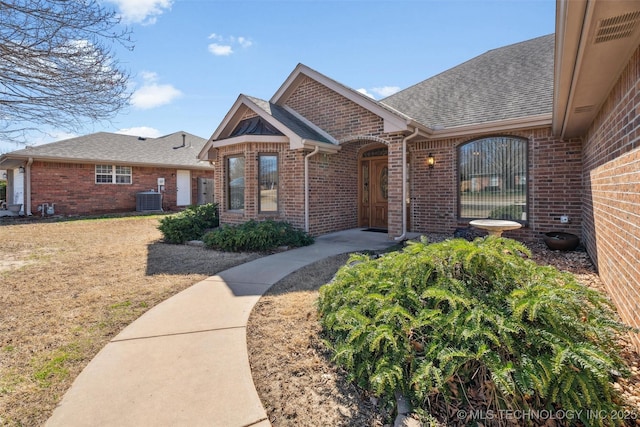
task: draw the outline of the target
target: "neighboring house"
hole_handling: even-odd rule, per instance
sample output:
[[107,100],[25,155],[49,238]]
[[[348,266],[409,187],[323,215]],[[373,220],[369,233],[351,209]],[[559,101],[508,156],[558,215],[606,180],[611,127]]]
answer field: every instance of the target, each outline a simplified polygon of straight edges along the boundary
[[[268,102],[241,94],[200,153],[200,159],[215,162],[215,189],[222,223],[238,223],[253,219],[273,218],[287,220],[315,235],[357,227],[386,229],[390,238],[403,239],[406,232],[450,232],[474,219],[511,212],[525,227],[504,235],[530,240],[555,229],[579,234],[626,322],[640,328],[640,209],[640,2],[606,1],[577,2],[558,0],[556,34],[492,50],[378,102],[300,63]],[[559,222],[565,214],[570,219],[568,224]]]
[[[172,210],[192,204],[213,201],[213,168],[208,162],[200,160],[196,157],[207,140],[185,132],[178,132],[158,138],[146,138],[103,132],[18,150],[0,156],[0,167],[8,170],[7,205],[22,204],[21,214],[30,215],[49,215],[53,214],[67,216],[99,214],[143,210]],[[154,194],[138,194],[153,192],[161,194],[161,198]]]

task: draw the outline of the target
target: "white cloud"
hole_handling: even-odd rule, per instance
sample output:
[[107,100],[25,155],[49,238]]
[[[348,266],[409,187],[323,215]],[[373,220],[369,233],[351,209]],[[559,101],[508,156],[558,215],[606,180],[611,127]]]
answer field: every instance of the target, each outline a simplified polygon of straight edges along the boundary
[[384,86],[382,87],[376,87],[368,89],[363,88],[357,89],[357,91],[369,97],[374,99],[378,99],[386,97],[394,94],[401,90],[398,86]]
[[210,53],[214,54],[216,56],[227,56],[233,53],[232,47],[229,45],[220,45],[216,43],[213,43],[208,45],[208,49]]
[[234,47],[237,46],[245,49],[250,47],[254,44],[249,38],[242,36],[237,37],[235,36],[227,36],[227,37],[214,33],[212,33],[207,39],[215,41],[209,44],[208,47],[209,52],[216,56],[228,56],[234,53]]
[[157,17],[163,13],[166,10],[170,9],[173,3],[173,0],[109,0],[118,6],[123,20],[128,23],[138,23],[144,25],[152,25],[157,21]]
[[146,71],[141,73],[141,76],[144,81],[143,86],[133,92],[130,102],[135,108],[142,109],[149,109],[168,104],[182,95],[182,92],[169,84],[161,84],[157,83],[158,79],[158,75],[153,72],[148,72]]
[[247,48],[251,46],[252,46],[253,42],[250,40],[244,37],[238,37],[237,40],[238,44],[240,44],[243,48]]
[[401,89],[400,87],[394,86],[382,86],[384,87],[379,87],[371,88],[371,91],[376,94],[382,97],[385,97],[390,96],[400,91]]
[[375,99],[375,97],[364,88],[359,88],[361,89],[357,89],[357,91],[371,98]]
[[143,126],[139,126],[141,127],[136,127],[121,129],[114,133],[120,134],[137,136],[151,138],[157,138],[162,136],[161,132],[154,128]]

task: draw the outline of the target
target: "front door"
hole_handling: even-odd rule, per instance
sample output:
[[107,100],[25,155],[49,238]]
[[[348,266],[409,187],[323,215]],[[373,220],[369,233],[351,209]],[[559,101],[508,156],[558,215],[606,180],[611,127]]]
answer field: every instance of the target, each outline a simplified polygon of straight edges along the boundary
[[360,178],[359,226],[364,227],[383,229],[387,229],[388,193],[388,163],[386,155],[385,157],[379,157],[363,158],[360,162],[359,168]]

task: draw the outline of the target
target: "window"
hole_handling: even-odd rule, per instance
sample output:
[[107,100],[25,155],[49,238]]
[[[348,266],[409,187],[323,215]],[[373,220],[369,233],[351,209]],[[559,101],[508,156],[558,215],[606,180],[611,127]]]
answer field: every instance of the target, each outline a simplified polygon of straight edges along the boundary
[[244,210],[244,200],[245,180],[244,176],[245,162],[245,158],[241,156],[227,157],[227,206],[229,210]]
[[278,212],[278,156],[274,154],[261,154],[259,157],[259,212]]
[[132,168],[129,166],[101,165],[95,165],[95,182],[98,183],[123,184],[132,184]]
[[528,209],[527,172],[527,139],[503,136],[485,138],[472,141],[463,145],[458,148],[459,194],[459,218],[486,218],[505,219],[519,221],[526,221]]

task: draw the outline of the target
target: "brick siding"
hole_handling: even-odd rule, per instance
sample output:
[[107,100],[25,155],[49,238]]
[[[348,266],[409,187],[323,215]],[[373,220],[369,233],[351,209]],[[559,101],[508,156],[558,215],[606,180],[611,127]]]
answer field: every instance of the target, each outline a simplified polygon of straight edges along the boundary
[[[582,190],[581,167],[581,140],[562,141],[553,137],[550,128],[542,128],[513,132],[507,132],[500,134],[521,137],[528,139],[529,174],[528,178],[529,202],[528,224],[523,229],[505,232],[503,236],[526,240],[539,240],[543,233],[551,231],[563,231],[579,235],[581,230],[581,194]],[[476,135],[472,137],[452,139],[413,142],[409,144],[410,158],[410,218],[411,230],[417,232],[439,232],[452,233],[455,228],[467,226],[468,222],[458,220],[457,147],[483,135]],[[431,170],[427,165],[427,157],[430,152],[435,156],[436,164]],[[560,224],[560,215],[569,215],[570,224]]]
[[[600,275],[614,301],[623,320],[631,326],[640,328],[640,245],[640,47],[631,58],[586,135],[583,154],[585,191],[582,202],[584,207],[583,222],[583,236],[588,252],[596,264]],[[640,351],[640,335],[633,335],[634,344]]]
[[[39,215],[37,207],[44,204],[55,204],[55,213],[64,216],[75,216],[101,214],[119,212],[131,212],[136,210],[136,193],[153,189],[157,190],[157,177],[165,177],[165,191],[163,195],[163,210],[175,210],[180,208],[176,206],[176,169],[132,166],[132,184],[95,184],[95,164],[62,163],[35,161],[31,166],[31,208],[34,215]],[[213,178],[213,171],[191,170],[191,177],[192,203],[197,202],[197,177]]]

